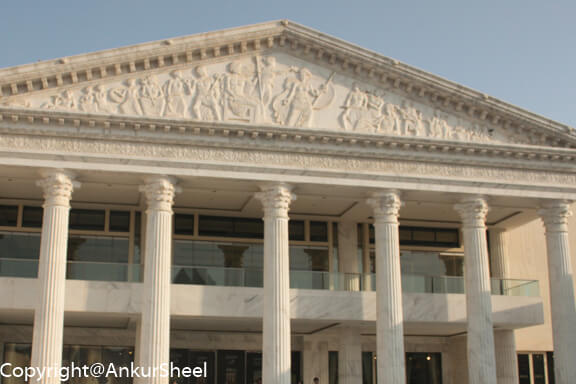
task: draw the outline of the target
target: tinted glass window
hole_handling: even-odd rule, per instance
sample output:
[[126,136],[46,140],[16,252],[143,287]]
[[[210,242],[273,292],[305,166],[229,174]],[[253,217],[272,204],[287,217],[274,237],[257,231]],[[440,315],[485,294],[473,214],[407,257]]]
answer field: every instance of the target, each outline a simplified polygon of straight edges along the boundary
[[305,239],[305,228],[304,221],[290,220],[289,223],[289,236],[290,240],[300,241],[304,241]]
[[42,227],[43,211],[43,207],[38,207],[24,206],[23,209],[22,227],[40,228]]
[[[431,228],[409,227],[400,226],[399,231],[400,245],[406,245],[429,246],[455,248],[459,247],[459,234],[458,229],[444,228]],[[371,244],[374,244],[375,234],[373,225],[370,226],[369,240]]]
[[328,226],[326,222],[310,222],[310,241],[315,241],[324,242],[328,241]]
[[194,215],[190,214],[175,214],[174,223],[174,233],[181,235],[194,235]]
[[519,354],[518,357],[519,379],[519,384],[531,384],[530,375],[529,359],[529,355],[525,354]]
[[130,232],[130,211],[110,211],[110,215],[109,230],[112,232]]
[[16,206],[0,206],[0,226],[16,226],[17,224],[18,211],[18,207]]
[[441,376],[442,372],[441,365],[441,353],[406,353],[406,369],[407,377],[406,384],[441,384],[442,382]]
[[533,372],[534,384],[546,384],[545,367],[544,354],[532,354],[533,364]]
[[105,226],[105,214],[104,210],[73,209],[70,212],[70,229],[83,230],[103,231]]
[[241,218],[231,217],[205,216],[199,216],[199,236],[205,236],[222,237],[243,238],[262,239],[263,237],[264,225],[262,219]]

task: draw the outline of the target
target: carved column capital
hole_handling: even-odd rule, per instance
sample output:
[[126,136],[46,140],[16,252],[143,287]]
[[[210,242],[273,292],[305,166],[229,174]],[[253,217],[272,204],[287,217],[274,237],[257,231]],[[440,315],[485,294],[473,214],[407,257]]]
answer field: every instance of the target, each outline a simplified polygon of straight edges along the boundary
[[261,191],[255,194],[256,198],[261,201],[264,211],[265,217],[279,217],[288,218],[288,211],[292,201],[296,200],[296,196],[292,191],[293,187],[291,185],[283,183],[278,183],[276,184],[270,184],[261,186]]
[[400,192],[393,190],[381,191],[373,193],[370,198],[367,199],[367,203],[373,208],[375,221],[377,222],[398,223],[399,211],[403,204],[400,198]]
[[59,169],[41,171],[42,179],[38,180],[36,184],[43,189],[43,194],[45,202],[43,206],[60,206],[69,207],[72,193],[75,188],[79,188],[81,184],[74,180],[75,176],[72,172]]
[[146,198],[148,210],[164,211],[171,212],[174,201],[174,197],[176,193],[180,192],[180,188],[176,187],[176,179],[168,176],[153,176],[145,179],[145,184],[140,186],[139,190],[143,193]]
[[454,205],[455,210],[460,214],[462,221],[464,227],[480,228],[484,228],[487,214],[489,210],[489,207],[485,198],[481,196],[474,197],[467,197],[462,199],[460,203]]
[[569,217],[573,214],[570,209],[571,201],[563,200],[553,200],[542,204],[541,208],[538,212],[544,224],[547,231],[567,231],[568,216]]

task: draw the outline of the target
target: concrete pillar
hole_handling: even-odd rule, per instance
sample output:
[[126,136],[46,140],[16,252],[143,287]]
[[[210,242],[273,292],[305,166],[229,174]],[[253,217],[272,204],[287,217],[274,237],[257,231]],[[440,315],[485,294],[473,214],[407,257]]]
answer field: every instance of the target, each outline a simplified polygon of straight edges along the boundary
[[[60,369],[62,362],[63,334],[65,299],[65,290],[68,236],[70,202],[72,191],[80,185],[73,181],[73,174],[60,170],[52,170],[41,173],[43,178],[36,183],[43,189],[44,201],[43,219],[39,260],[38,279],[40,295],[35,309],[31,358],[31,365],[40,368],[49,368]],[[56,374],[43,378],[42,384],[59,384],[60,381]]]
[[346,328],[339,329],[340,343],[338,356],[339,384],[362,384],[362,353],[361,336],[359,330],[357,329],[345,327]]
[[[173,213],[172,209],[176,188],[174,179],[164,176],[146,178],[144,185],[140,189],[145,196],[147,205],[146,216],[146,250],[144,262],[144,279],[142,293],[142,309],[138,350],[138,365],[147,369],[152,369],[169,363],[170,337],[170,298],[171,276],[172,218]],[[168,384],[169,377],[158,377],[137,378],[138,383],[157,384]]]
[[564,384],[573,383],[576,378],[576,366],[575,362],[576,350],[576,311],[572,269],[567,225],[568,217],[572,214],[570,210],[570,202],[559,200],[544,203],[539,213],[545,226],[549,277],[551,311],[553,334],[555,378],[557,384]]
[[338,222],[338,251],[340,271],[344,274],[343,279],[344,289],[350,291],[359,291],[360,289],[361,277],[359,269],[358,254],[358,236],[357,223],[353,222]]
[[328,384],[329,368],[329,358],[328,343],[313,336],[304,336],[303,360],[303,383],[312,383],[315,377],[319,378],[319,384]]
[[464,246],[466,299],[467,305],[467,327],[468,341],[467,345],[469,381],[470,384],[496,384],[496,369],[493,326],[492,317],[491,292],[487,243],[485,222],[487,213],[489,208],[484,198],[480,197],[470,197],[462,200],[461,204],[456,204],[455,208],[459,213],[462,219],[462,227]]
[[263,384],[291,384],[291,338],[290,315],[290,286],[289,255],[288,212],[290,203],[295,199],[295,195],[291,192],[291,186],[281,183],[262,186],[262,192],[257,193],[256,197],[261,201],[264,212],[264,286],[263,309]]
[[404,384],[406,380],[405,375],[405,364],[401,276],[399,242],[399,229],[398,216],[401,203],[398,191],[384,191],[376,193],[368,200],[368,204],[372,206],[374,213],[376,264],[377,337],[377,374],[379,383],[396,384]]

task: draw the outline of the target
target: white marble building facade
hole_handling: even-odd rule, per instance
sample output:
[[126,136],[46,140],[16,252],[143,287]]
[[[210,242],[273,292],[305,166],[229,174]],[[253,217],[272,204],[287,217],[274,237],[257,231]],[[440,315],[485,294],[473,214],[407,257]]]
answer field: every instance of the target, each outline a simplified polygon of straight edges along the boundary
[[[485,384],[521,382],[517,353],[553,353],[555,383],[568,384],[576,374],[576,319],[571,244],[576,241],[569,231],[570,207],[576,196],[576,131],[485,95],[291,22],[282,21],[150,43],[0,70],[0,287],[0,338],[5,362],[29,347],[29,365],[60,366],[81,346],[123,347],[140,366],[157,366],[172,359],[175,350],[203,352],[212,361],[212,383],[288,383],[318,377],[321,384],[406,383]],[[545,251],[532,248],[519,255],[523,233],[536,224],[543,226],[536,242],[547,245]],[[530,358],[528,383],[539,384],[538,359]],[[527,341],[532,330],[543,340],[535,348]],[[142,382],[168,383],[168,378],[149,378]],[[552,368],[544,373],[544,383],[550,383]]]

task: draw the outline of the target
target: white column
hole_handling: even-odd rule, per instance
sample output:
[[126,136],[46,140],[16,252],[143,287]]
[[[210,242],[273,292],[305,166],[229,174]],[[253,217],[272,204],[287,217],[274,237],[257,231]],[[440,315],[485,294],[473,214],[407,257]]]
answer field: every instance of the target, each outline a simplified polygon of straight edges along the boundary
[[492,277],[502,279],[509,278],[509,269],[507,247],[507,232],[501,228],[491,228],[489,232],[490,236],[490,258],[492,270]]
[[[517,384],[519,381],[517,355],[514,330],[502,329],[495,331],[494,335],[495,339],[495,350],[496,362],[497,384]],[[505,279],[509,277],[508,251],[507,232],[501,228],[492,228],[489,230],[490,240],[490,256],[492,277],[500,279]],[[503,288],[507,290],[507,283],[503,282]]]
[[539,213],[545,225],[550,293],[550,298],[554,348],[554,356],[555,378],[557,384],[564,384],[573,383],[576,379],[576,314],[572,267],[570,254],[567,222],[570,215],[570,201],[552,201],[544,204]]
[[405,360],[403,326],[403,316],[402,297],[398,221],[398,216],[401,203],[398,192],[394,191],[377,192],[368,200],[368,204],[372,206],[374,211],[376,266],[377,336],[377,374],[379,383],[396,384],[405,384]]
[[[142,293],[142,310],[138,348],[139,366],[145,369],[159,367],[169,363],[170,335],[170,298],[171,274],[172,214],[173,199],[176,192],[175,180],[164,176],[147,178],[144,185],[139,188],[144,195],[147,203],[146,218],[146,229],[144,267],[144,279]],[[158,377],[139,378],[138,383],[163,384],[168,384],[168,377]]]
[[345,274],[343,278],[344,288],[349,291],[360,291],[360,278],[358,254],[358,236],[357,223],[353,222],[338,222],[338,252],[340,273],[341,272]]
[[[71,173],[60,170],[51,170],[42,173],[43,178],[36,183],[43,189],[44,200],[43,211],[43,219],[39,260],[38,279],[40,296],[35,309],[34,320],[31,362],[33,367],[59,369],[62,362],[63,332],[64,320],[66,267],[70,202],[72,191],[80,185],[74,181]],[[55,374],[42,380],[43,384],[56,384],[61,382]]]
[[338,359],[338,373],[338,384],[362,384],[362,351],[361,336],[359,330],[354,328],[344,327],[346,328],[339,329],[340,341]]
[[514,330],[503,329],[494,331],[495,339],[496,369],[497,375],[497,384],[519,384],[518,366],[517,355],[515,340]]
[[295,195],[291,192],[291,186],[281,183],[261,187],[262,191],[255,195],[262,202],[264,213],[264,281],[263,314],[263,384],[290,384],[291,378],[291,333],[290,320],[289,261],[288,212],[290,203],[295,199]]
[[467,331],[468,341],[467,345],[469,381],[470,384],[496,384],[496,368],[493,325],[492,318],[491,291],[485,220],[489,209],[484,197],[471,197],[465,199],[459,204],[455,205],[455,209],[459,212],[462,219],[462,228],[464,245],[465,277],[467,312]]

